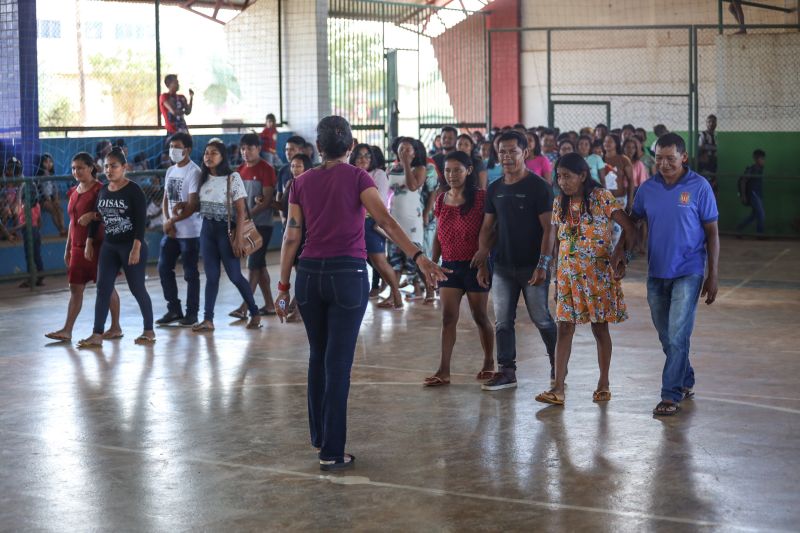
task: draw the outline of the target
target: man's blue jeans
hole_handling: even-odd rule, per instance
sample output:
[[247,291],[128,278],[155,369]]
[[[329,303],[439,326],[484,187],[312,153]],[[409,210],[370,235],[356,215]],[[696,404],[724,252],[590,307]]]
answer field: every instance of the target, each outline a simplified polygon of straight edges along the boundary
[[683,388],[693,388],[695,382],[694,373],[689,360],[690,339],[693,328],[697,304],[704,280],[703,275],[694,274],[672,279],[648,278],[647,285],[647,297],[653,322],[659,336],[666,359],[662,375],[661,399],[666,401],[679,402],[683,399]]
[[319,456],[321,460],[343,460],[345,451],[347,408],[350,383],[350,374],[360,327],[368,302],[370,289],[365,260],[351,257],[336,257],[325,259],[300,259],[297,268],[295,287],[295,296],[307,333],[310,349],[308,376],[308,402],[310,433],[312,445],[321,449]]
[[503,368],[516,369],[516,350],[515,327],[516,311],[520,293],[522,293],[529,316],[538,329],[546,347],[547,355],[554,356],[557,336],[557,329],[549,310],[548,304],[549,274],[545,282],[539,286],[530,286],[528,283],[536,267],[507,267],[496,264],[492,280],[492,295],[496,320],[496,338],[498,367]]
[[175,272],[178,257],[181,258],[183,269],[184,279],[187,283],[187,302],[186,315],[197,316],[199,309],[200,277],[198,268],[199,254],[199,238],[174,238],[164,235],[161,240],[158,266],[159,276],[165,299],[168,304],[168,311],[176,313],[182,313],[182,306],[179,298]]
[[738,231],[742,231],[754,221],[756,221],[756,231],[760,234],[764,233],[765,217],[765,212],[762,198],[756,193],[751,193],[749,199],[750,205],[752,209],[750,215],[737,226]]

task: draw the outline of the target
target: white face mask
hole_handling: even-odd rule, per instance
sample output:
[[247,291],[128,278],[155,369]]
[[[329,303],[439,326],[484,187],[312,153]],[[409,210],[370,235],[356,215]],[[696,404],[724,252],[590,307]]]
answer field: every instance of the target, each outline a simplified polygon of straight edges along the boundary
[[177,163],[181,162],[184,158],[184,149],[178,148],[169,148],[169,155],[170,159],[173,163]]

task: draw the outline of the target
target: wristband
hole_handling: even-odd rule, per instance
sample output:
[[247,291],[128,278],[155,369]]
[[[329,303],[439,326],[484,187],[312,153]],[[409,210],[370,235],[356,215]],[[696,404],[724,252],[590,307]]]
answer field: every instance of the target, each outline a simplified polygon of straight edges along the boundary
[[417,259],[424,253],[422,250],[418,250],[413,256],[412,258],[412,262],[413,262],[416,264]]
[[537,267],[545,270],[549,270],[548,269],[553,258],[549,255],[540,255]]
[[291,285],[292,284],[288,283],[285,284],[280,281],[278,281],[278,290],[282,292],[287,292],[291,289]]

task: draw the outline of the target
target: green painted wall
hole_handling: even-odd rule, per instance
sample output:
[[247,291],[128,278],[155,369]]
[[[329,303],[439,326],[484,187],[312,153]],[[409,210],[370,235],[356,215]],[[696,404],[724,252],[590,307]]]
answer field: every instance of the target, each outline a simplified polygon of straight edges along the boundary
[[[800,237],[800,132],[717,132],[718,154],[718,178],[719,184],[718,205],[720,212],[720,230],[725,231],[734,231],[737,224],[750,213],[750,207],[742,206],[737,193],[737,180],[747,166],[752,165],[752,151],[759,148],[766,152],[764,187],[764,198],[766,217],[766,232],[770,234]],[[746,230],[750,233],[755,233],[755,223]]]

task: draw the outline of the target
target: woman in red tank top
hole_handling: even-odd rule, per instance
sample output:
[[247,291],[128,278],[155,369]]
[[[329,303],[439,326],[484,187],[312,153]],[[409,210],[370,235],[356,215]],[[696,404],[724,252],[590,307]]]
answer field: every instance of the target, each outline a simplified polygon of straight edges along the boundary
[[[92,261],[87,261],[84,256],[84,248],[88,233],[89,223],[96,219],[95,204],[102,185],[97,179],[97,171],[92,156],[84,152],[74,155],[71,166],[73,176],[79,184],[69,190],[68,195],[69,230],[66,242],[64,261],[66,266],[70,291],[70,298],[66,320],[63,329],[45,334],[47,338],[61,342],[71,341],[73,327],[82,307],[84,290],[87,283],[96,281],[98,249],[103,239],[95,239],[95,253]],[[121,338],[122,334],[119,322],[120,306],[118,293],[113,291],[110,308],[112,319],[111,327],[102,335],[107,339]]]

